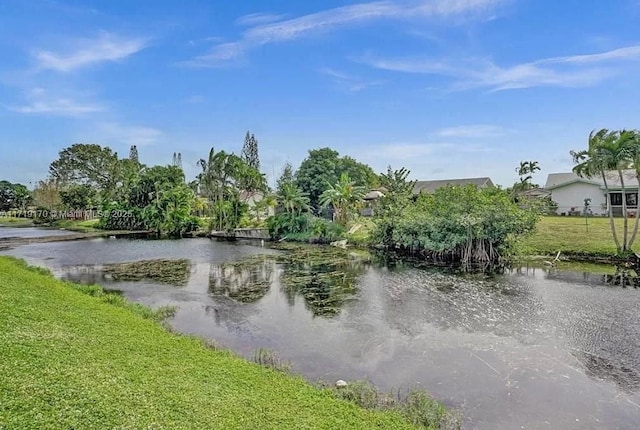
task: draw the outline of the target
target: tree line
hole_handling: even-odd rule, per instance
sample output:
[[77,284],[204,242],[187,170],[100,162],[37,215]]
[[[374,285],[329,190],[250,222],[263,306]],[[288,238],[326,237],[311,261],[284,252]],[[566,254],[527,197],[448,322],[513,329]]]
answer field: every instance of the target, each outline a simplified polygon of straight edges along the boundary
[[[431,195],[414,195],[414,182],[408,179],[411,172],[404,168],[394,170],[390,167],[383,174],[376,174],[371,167],[330,148],[312,149],[296,170],[290,163],[285,164],[276,182],[275,189],[270,188],[260,168],[259,143],[254,134],[247,131],[240,154],[212,148],[197,164],[200,170],[195,179],[187,183],[182,167],[182,156],[175,152],[170,164],[150,166],[143,164],[137,147],[132,146],[127,157],[122,158],[110,148],[94,144],[75,144],[63,149],[50,165],[48,177],[36,185],[32,196],[35,204],[50,210],[63,209],[100,209],[102,214],[98,227],[111,230],[147,230],[158,236],[178,237],[199,229],[228,230],[240,227],[266,226],[273,238],[324,243],[349,238],[348,231],[361,223],[360,210],[367,204],[375,215],[369,244],[396,249],[419,249],[425,256],[465,261],[495,261],[508,252],[512,240],[532,230],[535,220],[534,212],[518,206],[509,191],[496,188],[490,191],[469,187],[446,187]],[[529,188],[532,174],[537,168],[536,162],[521,165],[521,188]],[[365,197],[373,190],[377,192],[365,202]],[[494,213],[498,207],[500,215]]]

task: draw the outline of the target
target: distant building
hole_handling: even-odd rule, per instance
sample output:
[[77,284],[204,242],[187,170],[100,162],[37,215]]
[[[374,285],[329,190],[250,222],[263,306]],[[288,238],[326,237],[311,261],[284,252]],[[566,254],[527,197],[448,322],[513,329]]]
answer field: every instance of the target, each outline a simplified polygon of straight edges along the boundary
[[373,190],[368,193],[363,197],[364,203],[364,207],[360,211],[360,216],[370,217],[375,215],[375,209],[376,203],[380,198],[384,197],[386,190],[382,189]]
[[550,193],[552,200],[558,204],[557,213],[561,215],[576,215],[582,213],[585,199],[590,199],[589,208],[594,215],[606,215],[610,204],[615,216],[622,216],[622,199],[625,198],[627,209],[630,214],[635,213],[638,203],[638,184],[635,171],[627,170],[622,173],[625,186],[625,194],[623,198],[621,181],[618,172],[607,172],[605,176],[609,190],[608,196],[601,176],[590,178],[582,178],[574,173],[557,173],[549,174],[544,189]]
[[450,185],[451,186],[459,186],[474,185],[479,188],[496,187],[489,177],[480,177],[478,178],[472,178],[450,179],[443,180],[421,181],[417,181],[414,186],[413,192],[415,196],[422,193],[432,194],[439,188]]

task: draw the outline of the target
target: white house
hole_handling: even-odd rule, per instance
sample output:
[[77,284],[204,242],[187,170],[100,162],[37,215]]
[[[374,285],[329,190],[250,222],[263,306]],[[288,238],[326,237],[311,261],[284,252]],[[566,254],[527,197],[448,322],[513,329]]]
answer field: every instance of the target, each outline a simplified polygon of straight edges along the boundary
[[[614,215],[622,216],[622,182],[617,172],[607,172],[605,177],[610,192],[608,197],[602,176],[590,178],[582,178],[574,173],[557,173],[549,174],[544,188],[550,193],[552,200],[558,204],[557,214],[578,215],[583,213],[585,199],[590,199],[589,209],[593,215],[606,215],[608,211],[608,205],[611,205]],[[638,184],[635,171],[627,170],[623,172],[623,176],[627,209],[629,213],[635,213],[638,202]]]

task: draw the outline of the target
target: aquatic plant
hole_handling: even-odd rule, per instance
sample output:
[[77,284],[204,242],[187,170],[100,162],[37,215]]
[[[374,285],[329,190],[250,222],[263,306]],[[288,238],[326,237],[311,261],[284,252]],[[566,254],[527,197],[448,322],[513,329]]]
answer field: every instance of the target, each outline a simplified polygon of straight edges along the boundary
[[150,280],[161,283],[179,286],[185,285],[189,277],[191,264],[188,259],[158,259],[154,260],[145,260],[133,262],[110,264],[104,266],[104,272],[112,276],[115,281],[133,281]]

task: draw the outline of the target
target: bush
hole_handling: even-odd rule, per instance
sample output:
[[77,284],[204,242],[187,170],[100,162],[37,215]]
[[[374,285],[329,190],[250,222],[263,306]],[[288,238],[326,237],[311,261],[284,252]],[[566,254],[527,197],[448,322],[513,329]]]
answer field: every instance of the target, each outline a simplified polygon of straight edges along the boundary
[[308,215],[296,215],[283,213],[271,217],[266,220],[267,227],[272,238],[278,240],[284,238],[290,240],[304,242],[327,243],[345,238],[345,230],[343,226],[322,218],[315,217]]
[[127,210],[121,209],[117,206],[111,206],[103,210],[103,215],[96,226],[97,228],[107,230],[127,230],[131,231],[142,230],[149,230],[142,216],[142,210],[138,208],[135,208]]
[[373,237],[375,243],[397,248],[419,251],[431,258],[452,260],[465,263],[484,262],[495,262],[510,254],[512,246],[517,238],[534,230],[538,217],[537,212],[519,208],[510,198],[506,192],[498,188],[479,189],[472,185],[463,187],[450,186],[439,188],[434,194],[418,196],[415,204],[408,208],[400,216],[383,218],[378,221]]

